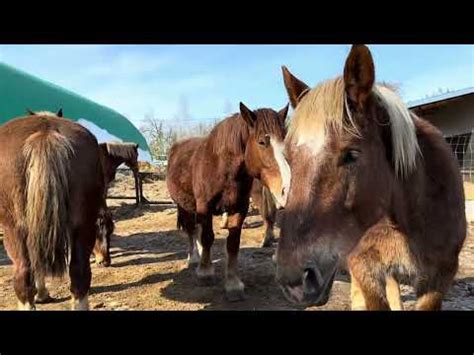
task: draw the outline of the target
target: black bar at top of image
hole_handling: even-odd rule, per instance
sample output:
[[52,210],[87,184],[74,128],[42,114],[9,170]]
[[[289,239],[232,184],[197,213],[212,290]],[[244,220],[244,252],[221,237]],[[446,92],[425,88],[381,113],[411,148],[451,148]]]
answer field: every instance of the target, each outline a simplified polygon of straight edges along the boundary
[[7,44],[184,44],[253,44],[257,45],[264,44],[342,44],[355,43],[378,44],[469,44],[474,42],[473,32],[465,31],[377,31],[320,31],[316,30],[310,31],[239,31],[183,31],[177,32],[153,30],[147,31],[128,30],[110,31],[97,31],[80,29],[73,31],[0,31],[0,44]]

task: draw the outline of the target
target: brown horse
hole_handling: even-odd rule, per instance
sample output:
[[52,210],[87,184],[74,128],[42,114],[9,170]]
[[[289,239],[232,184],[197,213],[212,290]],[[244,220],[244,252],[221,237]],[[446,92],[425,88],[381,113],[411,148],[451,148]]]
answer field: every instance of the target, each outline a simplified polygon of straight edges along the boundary
[[285,84],[292,104],[295,109],[286,140],[287,154],[292,174],[292,181],[283,219],[277,254],[277,277],[287,297],[298,302],[322,305],[327,302],[339,261],[348,265],[351,276],[351,290],[352,308],[373,310],[402,309],[398,282],[408,282],[414,286],[418,297],[416,308],[422,310],[438,310],[458,268],[458,256],[466,236],[466,221],[462,181],[455,157],[439,131],[429,123],[411,113],[395,92],[385,85],[375,84],[375,72],[371,53],[365,45],[353,46],[346,61],[343,76],[323,83],[312,89],[283,68]]
[[[202,280],[210,281],[214,279],[214,270],[211,258],[211,249],[214,239],[212,216],[228,212],[227,260],[225,288],[228,300],[241,300],[244,296],[244,285],[238,277],[237,262],[242,225],[248,210],[250,193],[253,179],[258,178],[271,190],[279,204],[284,206],[290,181],[290,173],[289,168],[282,154],[285,131],[285,122],[288,106],[278,112],[268,109],[250,110],[241,103],[240,114],[234,114],[216,125],[207,137],[189,139],[175,144],[170,151],[167,178],[167,185],[171,196],[178,206],[178,225],[188,233],[190,243],[189,250],[189,265],[198,262],[197,275]],[[197,242],[202,243],[202,256],[197,249]]]
[[[264,238],[261,247],[270,247],[275,242],[274,229],[274,225],[276,221],[277,207],[272,194],[258,179],[254,179],[250,195],[252,202],[257,208],[263,220],[265,229]],[[228,214],[224,213],[222,217],[221,229],[226,229],[228,222]]]
[[14,265],[14,289],[19,301],[19,309],[35,309],[35,293],[37,302],[48,300],[49,295],[44,282],[45,276],[62,276],[69,265],[73,309],[88,309],[88,293],[91,281],[91,272],[89,260],[96,238],[97,231],[96,224],[103,201],[105,187],[97,140],[88,130],[72,121],[48,114],[42,113],[37,115],[14,119],[0,126],[0,139],[2,143],[0,151],[0,222],[4,227],[5,233],[4,241],[6,250]]
[[136,201],[145,200],[141,188],[139,181],[138,149],[139,145],[135,143],[128,143],[108,142],[99,144],[103,159],[103,164],[107,189],[112,181],[115,180],[116,172],[117,168],[122,164],[124,164],[132,170],[134,176],[136,191]]
[[[93,250],[95,257],[95,261],[97,265],[107,267],[111,265],[110,248],[110,239],[115,227],[112,215],[106,204],[107,190],[108,185],[115,176],[115,170],[111,171],[111,166],[113,165],[116,158],[109,155],[124,156],[129,165],[135,167],[138,163],[133,164],[133,156],[137,157],[139,152],[135,149],[135,156],[130,148],[133,144],[107,143],[118,147],[109,149],[114,151],[111,155],[107,153],[107,144],[99,144],[101,151],[101,160],[104,173],[105,183],[106,189],[105,189],[103,202],[99,211],[99,217],[97,221],[97,236],[95,245]],[[26,110],[29,115],[44,116],[63,117],[63,111],[61,107],[56,114],[49,111],[39,111],[35,112],[29,109]],[[37,297],[37,302],[45,303],[50,300],[49,294],[42,297]]]

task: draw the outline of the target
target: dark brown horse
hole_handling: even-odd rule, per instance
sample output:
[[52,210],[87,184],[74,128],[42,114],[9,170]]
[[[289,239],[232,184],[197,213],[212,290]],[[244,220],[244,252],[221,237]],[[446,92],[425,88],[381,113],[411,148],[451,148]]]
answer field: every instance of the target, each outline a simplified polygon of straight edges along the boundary
[[[244,285],[238,277],[237,268],[237,258],[240,244],[241,228],[249,207],[249,198],[253,179],[257,178],[272,191],[278,203],[282,205],[286,203],[287,190],[290,182],[290,174],[288,166],[282,154],[285,131],[285,120],[288,109],[288,105],[278,113],[270,109],[249,110],[245,105],[240,104],[240,114],[235,114],[216,125],[207,137],[189,139],[175,144],[170,151],[167,178],[167,185],[171,196],[178,206],[178,224],[188,233],[190,242],[189,253],[189,264],[199,262],[197,272],[198,278],[209,281],[214,279],[214,270],[211,257],[211,249],[214,239],[212,216],[228,212],[227,262],[225,286],[226,294],[229,300],[238,300],[244,297]],[[196,246],[199,241],[202,245],[202,255],[200,256]]]
[[0,220],[5,230],[5,248],[14,265],[14,289],[19,301],[19,309],[35,309],[35,294],[38,302],[49,298],[44,282],[45,276],[62,276],[69,267],[73,309],[88,309],[88,293],[91,281],[91,272],[89,259],[96,239],[97,229],[96,224],[103,201],[105,187],[97,140],[88,130],[72,121],[42,113],[42,114],[11,120],[0,127],[0,139],[2,143],[0,151]]
[[327,302],[339,262],[347,263],[351,276],[351,290],[352,308],[374,310],[401,309],[399,282],[410,282],[415,288],[418,299],[416,308],[422,310],[438,310],[458,268],[458,256],[466,236],[466,222],[462,181],[455,157],[439,131],[429,123],[411,113],[396,93],[385,85],[375,84],[375,72],[371,53],[365,45],[353,46],[346,61],[343,76],[323,83],[312,89],[284,69],[285,84],[292,104],[295,109],[286,140],[287,156],[293,174],[288,200],[283,218],[277,254],[277,278],[289,299],[319,305]]
[[103,164],[105,175],[106,185],[108,189],[110,183],[115,180],[116,172],[117,168],[121,165],[124,164],[132,170],[134,177],[136,190],[136,201],[144,200],[139,179],[138,150],[139,145],[135,143],[106,142],[106,143],[99,143],[103,158]]

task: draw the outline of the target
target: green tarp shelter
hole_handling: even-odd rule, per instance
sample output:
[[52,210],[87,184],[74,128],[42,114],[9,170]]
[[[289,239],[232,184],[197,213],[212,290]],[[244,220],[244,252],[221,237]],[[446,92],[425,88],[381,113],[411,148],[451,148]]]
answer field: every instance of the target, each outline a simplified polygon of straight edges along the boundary
[[99,142],[114,141],[133,142],[139,144],[139,160],[151,161],[150,151],[145,139],[139,131],[126,117],[111,109],[96,103],[75,93],[43,80],[0,62],[0,125],[13,118],[26,115],[26,110],[56,112],[62,107],[65,117],[73,119],[87,128],[96,136]]

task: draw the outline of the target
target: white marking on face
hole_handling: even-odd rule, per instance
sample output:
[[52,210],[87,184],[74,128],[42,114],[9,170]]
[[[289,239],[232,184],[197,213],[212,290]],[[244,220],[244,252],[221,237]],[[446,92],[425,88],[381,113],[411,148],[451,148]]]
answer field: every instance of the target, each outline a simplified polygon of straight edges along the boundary
[[270,142],[272,146],[274,154],[275,159],[279,167],[282,183],[281,191],[272,191],[277,203],[283,208],[286,204],[291,181],[291,171],[288,163],[284,155],[284,143],[275,140],[274,137],[271,137]]

